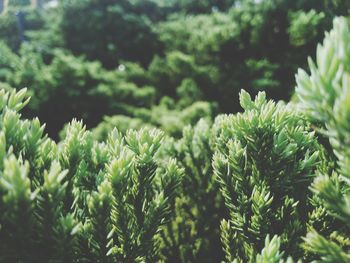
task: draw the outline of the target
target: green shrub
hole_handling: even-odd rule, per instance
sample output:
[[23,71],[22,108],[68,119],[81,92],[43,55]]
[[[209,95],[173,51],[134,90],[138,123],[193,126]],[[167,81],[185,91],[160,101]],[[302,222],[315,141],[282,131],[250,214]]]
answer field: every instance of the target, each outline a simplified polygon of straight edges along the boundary
[[218,184],[215,180],[211,163],[215,141],[213,137],[211,124],[208,120],[202,119],[196,125],[184,127],[183,134],[181,139],[167,146],[164,146],[167,152],[166,156],[175,156],[178,161],[180,166],[184,169],[185,176],[183,177],[181,190],[177,199],[174,205],[175,215],[174,219],[168,224],[165,232],[162,236],[163,246],[163,254],[166,259],[165,261],[176,262],[219,262],[223,257],[223,252],[220,243],[220,231],[219,226],[221,218],[226,214],[222,197],[221,197]]
[[156,87],[159,95],[164,96],[176,97],[176,93],[177,89],[186,79],[190,79],[200,87],[205,99],[211,99],[216,98],[214,93],[213,86],[219,74],[218,69],[209,64],[207,65],[202,65],[197,63],[195,57],[179,51],[174,51],[166,54],[166,57],[155,56],[148,68],[148,73],[152,86]]
[[136,109],[133,107],[128,107],[124,108],[130,117],[122,115],[117,115],[110,117],[106,116],[100,124],[94,128],[93,132],[98,139],[104,139],[107,133],[115,127],[119,127],[121,124],[120,131],[123,132],[129,129],[139,129],[142,127],[157,127],[164,131],[168,135],[172,136],[176,138],[180,138],[184,127],[188,125],[194,125],[202,118],[210,121],[212,120],[217,108],[215,104],[203,101],[197,101],[187,107],[182,108],[180,103],[176,104],[170,97],[163,97],[163,98],[159,105],[154,106],[149,109],[144,108],[140,109]]
[[[62,45],[83,56],[77,57],[62,48],[38,53],[40,43],[52,47],[37,35],[32,43],[21,44],[17,54],[17,39],[9,35],[15,21],[5,13],[0,16],[0,72],[0,262],[223,262],[292,263],[294,259],[309,262],[350,262],[349,218],[350,136],[350,26],[346,18],[336,18],[333,29],[318,48],[315,63],[309,60],[310,73],[300,70],[297,75],[296,99],[293,104],[266,100],[266,93],[279,97],[280,85],[290,90],[289,70],[295,67],[300,58],[310,51],[328,22],[330,10],[322,10],[331,3],[317,5],[317,11],[310,10],[320,1],[241,1],[230,12],[193,16],[176,15],[157,26],[166,50],[154,56],[158,41],[138,1],[75,1],[61,2],[55,11],[59,18],[51,26],[34,12],[27,18],[32,29],[51,28],[48,35],[63,31]],[[90,133],[81,122],[74,120],[64,127],[61,141],[56,143],[46,135],[45,129],[54,134],[73,116],[84,119],[88,126],[95,126],[103,116],[111,114]],[[216,2],[184,3],[186,7],[172,6],[191,13],[207,12]],[[212,125],[218,104],[222,109],[237,110],[243,108],[243,113],[218,116]],[[258,94],[254,100],[244,90],[240,94],[240,105],[231,100],[241,86],[246,86],[252,95]],[[23,119],[19,111],[28,116],[37,116],[50,123],[48,129],[37,119]],[[110,36],[97,30],[102,26],[114,33]],[[277,55],[277,43],[286,54],[282,58]],[[24,86],[30,87],[30,91],[12,89]],[[76,11],[88,11],[82,16],[77,18]],[[167,10],[161,10],[157,15],[166,17]],[[138,55],[149,47],[150,52],[143,56]],[[30,111],[25,108],[31,95]],[[105,63],[93,62],[85,59],[96,59]],[[131,34],[132,43],[124,41]],[[114,71],[104,68],[118,66]],[[162,4],[156,1],[151,7]],[[124,32],[115,31],[126,27]]]
[[1,90],[0,95],[0,142],[0,217],[1,261],[6,262],[93,262],[155,262],[159,256],[159,243],[156,238],[161,228],[169,219],[172,212],[169,206],[174,202],[175,192],[180,182],[182,172],[173,159],[168,162],[166,167],[162,168],[155,158],[164,134],[157,130],[129,131],[125,137],[116,130],[111,131],[106,142],[99,143],[93,140],[92,134],[86,130],[81,122],[73,121],[67,128],[66,137],[58,146],[43,133],[44,128],[37,119],[31,120],[22,120],[19,112],[27,103],[25,90],[8,92]]
[[150,21],[144,16],[137,15],[131,2],[124,0],[118,2],[107,0],[96,1],[92,0],[87,0],[83,1],[77,0],[62,2],[59,25],[59,31],[63,39],[63,46],[77,55],[85,54],[87,58],[93,60],[99,60],[106,68],[114,68],[119,65],[120,60],[127,60],[140,62],[141,64],[146,65],[150,62],[154,54],[161,48],[157,35],[153,32]]
[[176,88],[176,93],[179,98],[178,104],[180,107],[184,107],[188,106],[197,101],[199,101],[203,98],[203,94],[194,80],[190,78],[185,78],[187,79],[182,80],[181,84]]
[[111,131],[116,127],[118,127],[118,131],[122,133],[122,134],[126,134],[127,130],[131,129],[135,130],[139,130],[146,127],[152,128],[153,126],[149,124],[146,124],[142,119],[130,117],[122,115],[116,115],[114,116],[106,116],[104,117],[102,122],[92,130],[94,137],[98,139],[99,140],[105,140],[110,132]]
[[16,17],[14,13],[10,11],[10,13],[1,14],[0,19],[0,39],[6,43],[12,50],[16,50],[19,48],[21,40],[20,41],[19,31],[18,29]]
[[289,14],[290,20],[290,26],[288,29],[291,44],[295,46],[304,46],[318,36],[319,29],[317,28],[322,27],[322,23],[325,17],[324,12],[318,13],[314,10],[310,10],[309,12],[299,11]]
[[245,111],[236,115],[220,116],[216,121],[217,144],[213,162],[214,171],[216,176],[229,213],[229,219],[221,222],[222,240],[227,262],[237,259],[241,262],[253,262],[257,254],[264,246],[264,241],[267,235],[280,235],[281,248],[289,255],[299,259],[303,254],[300,245],[302,241],[301,236],[305,234],[309,215],[313,208],[310,202],[308,188],[311,183],[319,157],[320,147],[313,133],[309,131],[309,125],[300,117],[301,113],[296,110],[292,105],[285,105],[281,102],[276,104],[271,101],[267,101],[264,93],[260,93],[253,102],[246,92],[242,91],[240,95],[241,105]]
[[312,190],[320,200],[320,211],[325,210],[325,212],[333,217],[335,224],[320,233],[317,228],[310,228],[305,240],[305,249],[314,255],[316,259],[322,262],[349,262],[350,258],[349,249],[349,230],[350,208],[349,204],[350,148],[349,136],[350,132],[350,66],[350,27],[348,21],[344,18],[335,18],[334,27],[326,36],[322,45],[318,46],[317,50],[316,63],[309,59],[310,75],[302,70],[298,71],[296,92],[300,102],[300,106],[315,125],[316,130],[322,135],[328,137],[331,149],[336,157],[336,167],[332,172],[320,171],[312,186]]
[[[30,87],[29,93],[33,98],[29,106],[25,113],[28,116],[37,116],[48,124],[48,131],[51,136],[57,137],[58,131],[62,129],[63,125],[74,117],[83,119],[90,127],[98,124],[104,115],[109,114],[123,114],[133,112],[135,108],[143,107],[148,108],[154,104],[155,96],[155,88],[148,86],[142,86],[140,87],[133,83],[127,81],[127,77],[122,75],[117,71],[108,71],[103,68],[99,62],[89,62],[81,57],[76,57],[61,50],[53,50],[54,56],[50,64],[45,64],[42,56],[34,51],[32,45],[22,45],[19,55],[12,53],[5,44],[0,44],[0,80],[6,82],[11,86],[16,88],[23,87]],[[55,115],[54,119],[51,117]]]
[[[10,1],[9,6],[4,13],[0,14],[0,40],[5,42],[11,49],[13,51],[18,51],[23,41],[24,40],[28,40],[28,35],[26,34],[30,31],[35,31],[43,28],[44,24],[44,21],[41,13],[34,9],[30,7],[26,7],[27,4],[13,3],[11,2],[24,2],[22,1]],[[18,13],[20,11],[23,17],[21,27],[19,26],[18,21],[19,20]]]

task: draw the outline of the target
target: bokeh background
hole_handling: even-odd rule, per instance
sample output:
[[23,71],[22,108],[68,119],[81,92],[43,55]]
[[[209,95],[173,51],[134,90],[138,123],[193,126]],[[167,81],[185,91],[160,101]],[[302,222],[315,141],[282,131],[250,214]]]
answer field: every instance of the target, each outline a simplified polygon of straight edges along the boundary
[[330,29],[333,18],[338,15],[349,15],[350,1],[346,0],[131,0],[62,0],[56,1],[34,0],[0,0],[0,88],[9,89],[27,87],[32,98],[29,105],[23,114],[27,117],[37,116],[46,124],[46,130],[52,138],[57,139],[64,133],[65,124],[73,118],[82,119],[98,139],[103,139],[111,128],[117,126],[122,133],[129,128],[137,129],[144,126],[159,127],[171,136],[180,137],[185,124],[195,124],[201,117],[210,120],[219,113],[233,113],[241,110],[238,101],[238,93],[243,88],[253,95],[260,91],[266,91],[269,98],[286,100],[293,99],[294,75],[298,67],[306,68],[308,56],[314,57],[317,43],[323,39],[325,31]]

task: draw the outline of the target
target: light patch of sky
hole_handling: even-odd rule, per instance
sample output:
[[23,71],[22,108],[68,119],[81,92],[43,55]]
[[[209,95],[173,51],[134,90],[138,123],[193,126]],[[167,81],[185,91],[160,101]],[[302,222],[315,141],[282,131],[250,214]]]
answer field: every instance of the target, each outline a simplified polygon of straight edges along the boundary
[[[238,8],[242,6],[242,2],[246,1],[244,0],[240,0],[242,1],[238,1],[234,2],[234,7]],[[263,2],[263,0],[252,0],[255,2],[253,3],[259,4]]]
[[45,4],[46,9],[47,8],[54,8],[58,6],[58,0],[52,0],[48,2]]

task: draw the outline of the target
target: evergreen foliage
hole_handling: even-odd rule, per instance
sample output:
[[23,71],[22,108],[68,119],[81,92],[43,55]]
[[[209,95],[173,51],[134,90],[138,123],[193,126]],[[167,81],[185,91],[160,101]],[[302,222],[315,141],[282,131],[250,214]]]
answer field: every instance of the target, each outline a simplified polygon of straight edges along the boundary
[[[350,262],[350,149],[350,23],[346,17],[335,17],[332,28],[313,55],[314,48],[335,14],[348,14],[349,1],[227,0],[173,1],[151,0],[116,1],[108,0],[76,0],[60,1],[56,7],[46,7],[40,11],[25,7],[29,1],[10,1],[10,6],[0,17],[0,262],[146,262],[222,262],[237,263]],[[275,101],[266,98],[287,99],[293,82],[291,72],[302,65],[307,54],[309,70],[299,69],[296,78],[295,99],[291,102]],[[14,15],[18,10],[24,15],[22,22]],[[232,114],[216,114],[227,111]]]
[[181,179],[181,171],[174,160],[170,160],[163,169],[155,159],[164,135],[158,130],[129,131],[124,137],[116,130],[112,131],[106,141],[99,143],[93,140],[92,134],[86,130],[81,122],[74,121],[68,126],[66,136],[58,146],[42,132],[44,128],[37,119],[31,120],[22,120],[19,112],[28,102],[25,90],[8,92],[1,90],[1,167],[0,186],[1,200],[0,204],[1,214],[0,222],[1,262],[80,262],[84,260],[88,262],[154,262],[159,258],[159,244],[157,237],[161,228],[169,219],[172,212],[170,208]]
[[[305,56],[314,54],[316,43],[322,39],[324,30],[329,29],[335,14],[347,14],[349,6],[346,0],[329,1],[325,0],[261,0],[202,0],[198,1],[178,0],[165,1],[161,0],[104,1],[88,0],[57,1],[57,6],[53,5],[54,1],[45,2],[44,9],[36,10],[25,5],[11,5],[0,16],[0,42],[4,42],[14,53],[8,64],[0,55],[0,81],[6,82],[18,90],[26,86],[34,96],[29,106],[23,113],[27,117],[37,116],[47,124],[49,135],[56,139],[64,124],[74,118],[83,119],[88,128],[95,127],[107,115],[123,115],[134,118],[140,118],[140,113],[149,116],[154,106],[161,106],[164,95],[173,100],[177,114],[194,102],[204,101],[216,104],[218,112],[234,113],[241,110],[238,95],[241,88],[245,88],[250,94],[255,95],[260,91],[265,91],[270,98],[288,100],[292,94],[294,82],[293,75],[297,68],[305,65]],[[170,134],[180,138],[183,127],[194,122],[180,122],[176,127],[169,127]],[[61,100],[70,104],[85,101],[76,107],[62,107]],[[61,116],[57,123],[52,120],[51,115]],[[147,121],[160,128],[164,125],[153,121]],[[1,74],[6,70],[6,78]]]
[[216,122],[217,130],[217,145],[213,161],[214,170],[230,216],[228,220],[223,220],[221,224],[222,240],[227,262],[232,262],[235,258],[243,262],[253,262],[257,254],[263,247],[266,235],[279,235],[282,248],[294,257],[299,257],[303,254],[300,248],[301,236],[305,234],[308,214],[312,209],[309,199],[308,187],[312,180],[319,157],[319,146],[313,132],[309,132],[308,124],[300,117],[300,113],[290,105],[276,104],[271,101],[267,101],[264,93],[260,93],[253,102],[246,92],[242,91],[240,95],[241,105],[245,111],[236,115],[221,116]]
[[326,36],[323,44],[318,46],[316,62],[309,59],[310,75],[301,69],[297,75],[297,86],[296,90],[301,106],[315,124],[318,131],[323,135],[329,138],[330,145],[336,157],[336,166],[334,170],[327,173],[320,171],[312,186],[312,190],[320,200],[320,205],[337,223],[325,233],[319,233],[318,229],[311,228],[305,240],[305,248],[312,253],[322,262],[349,262],[350,256],[348,252],[349,244],[349,225],[349,179],[350,174],[349,167],[350,156],[349,147],[349,108],[350,88],[349,84],[350,74],[350,27],[348,21],[344,18],[335,18],[333,29]]
[[188,126],[183,130],[183,135],[181,139],[165,147],[166,156],[175,156],[178,161],[180,166],[184,169],[185,176],[183,177],[181,191],[174,204],[175,218],[169,223],[163,236],[163,253],[168,262],[218,262],[223,256],[220,241],[219,223],[221,219],[225,214],[224,204],[219,191],[219,186],[215,181],[211,161],[213,153],[214,144],[211,123],[202,118],[194,127]]

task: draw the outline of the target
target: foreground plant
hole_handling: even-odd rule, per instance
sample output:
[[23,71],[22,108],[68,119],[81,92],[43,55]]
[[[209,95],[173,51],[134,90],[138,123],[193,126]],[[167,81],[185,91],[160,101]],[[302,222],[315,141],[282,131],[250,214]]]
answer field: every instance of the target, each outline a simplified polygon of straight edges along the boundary
[[314,123],[318,131],[329,139],[330,149],[336,157],[336,167],[333,171],[326,173],[320,171],[311,188],[319,199],[320,204],[319,211],[330,215],[333,220],[333,226],[327,226],[327,230],[322,233],[311,227],[305,241],[305,249],[321,262],[350,262],[350,255],[349,251],[350,243],[349,235],[350,209],[350,186],[349,182],[350,174],[350,62],[350,27],[348,21],[344,18],[335,18],[334,27],[326,36],[322,45],[318,45],[316,63],[309,59],[310,75],[302,70],[298,71],[296,92],[300,102],[300,106]]
[[257,254],[263,249],[266,236],[278,235],[281,248],[286,254],[297,258],[302,256],[301,243],[301,236],[306,233],[306,225],[312,206],[309,201],[308,187],[311,183],[319,157],[319,146],[313,132],[310,132],[307,123],[300,118],[300,114],[292,106],[265,100],[265,93],[259,93],[254,102],[246,92],[242,91],[240,95],[241,105],[245,111],[236,115],[226,115],[218,117],[215,124],[218,136],[216,150],[213,160],[213,167],[230,216],[228,220],[223,220],[221,224],[221,236],[227,262],[232,262],[235,258],[239,262],[255,262]]
[[170,144],[167,148],[167,156],[176,156],[180,166],[184,169],[185,176],[183,178],[179,196],[176,199],[174,206],[175,217],[167,224],[166,231],[162,234],[163,254],[167,262],[219,262],[223,257],[223,253],[220,242],[220,221],[226,213],[222,197],[219,190],[219,186],[215,179],[211,162],[215,145],[212,130],[212,123],[202,118],[195,126],[187,126],[183,131],[183,135],[181,139]]
[[100,143],[93,140],[91,135],[80,122],[74,121],[67,128],[66,138],[58,145],[44,135],[44,127],[36,120],[21,120],[19,111],[29,101],[25,99],[25,89],[17,93],[0,91],[0,212],[0,261],[6,262],[154,262],[159,256],[157,235],[171,215],[170,205],[173,201],[182,173],[174,160],[170,160],[166,167],[161,169],[155,158],[163,137],[162,133],[156,130],[131,131],[123,138],[116,129],[110,133],[107,141]]

